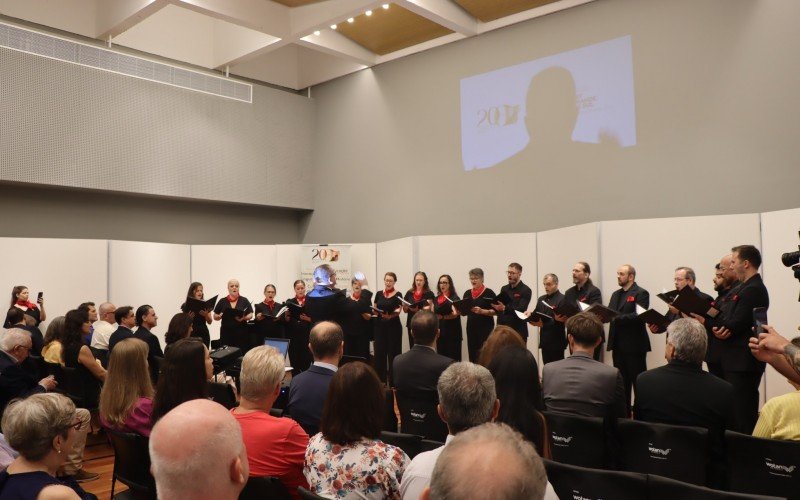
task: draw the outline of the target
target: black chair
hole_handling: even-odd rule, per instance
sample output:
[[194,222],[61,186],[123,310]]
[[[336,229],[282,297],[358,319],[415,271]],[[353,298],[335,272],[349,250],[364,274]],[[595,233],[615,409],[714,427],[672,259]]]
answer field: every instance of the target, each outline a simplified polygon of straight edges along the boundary
[[421,439],[419,453],[430,451],[438,448],[444,445],[444,442],[434,441],[435,440]]
[[381,440],[385,443],[399,447],[401,449],[412,459],[420,452],[421,448],[422,436],[403,433],[399,433],[386,431],[381,431]]
[[423,391],[412,394],[397,390],[395,395],[400,415],[400,430],[404,433],[420,435],[427,439],[439,441],[444,441],[448,433],[446,424],[442,421],[437,412],[438,394],[434,391]]
[[602,417],[587,417],[548,411],[542,412],[546,419],[550,438],[551,451],[553,460],[562,463],[591,468],[606,468],[609,463],[606,426]]
[[76,381],[77,376],[74,368],[70,368],[64,367],[57,363],[45,362],[46,370],[47,375],[52,375],[57,382],[57,386],[54,392],[57,392],[66,396],[71,399],[77,408],[86,408],[86,402],[84,401],[83,390],[79,382]]
[[158,356],[153,356],[150,361],[149,367],[151,380],[154,387],[157,385],[158,380],[164,360],[164,357]]
[[125,433],[106,428],[108,438],[114,451],[115,456],[110,498],[114,498],[115,484],[117,480],[128,486],[135,499],[142,500],[156,500],[156,488],[154,479],[150,472],[150,458],[148,449],[149,439],[134,433]]
[[698,485],[707,485],[707,467],[710,455],[708,430],[704,428],[642,422],[627,419],[617,421],[617,434],[619,446],[617,453],[618,465],[620,470],[660,475],[681,481]]
[[278,500],[291,500],[291,495],[285,486],[277,477],[250,477],[238,498],[240,500],[261,500],[265,499]]
[[558,497],[562,499],[582,498],[587,499],[641,500],[647,498],[647,475],[638,473],[585,468],[544,459],[544,462],[549,482],[553,487]]
[[320,496],[314,493],[303,487],[298,487],[298,492],[302,500],[311,500],[324,499],[325,497]]
[[384,418],[382,430],[392,432],[397,432],[398,426],[397,416],[395,412],[394,403],[394,391],[391,389],[385,389],[385,397]]
[[648,474],[647,478],[648,492],[647,500],[673,500],[677,499],[684,500],[775,500],[781,497],[778,497],[733,493],[725,491],[716,490],[679,481],[651,474]]
[[39,379],[43,378],[49,375],[48,371],[47,364],[43,357],[39,356],[29,355],[25,360],[36,373],[36,378]]
[[736,492],[786,497],[792,499],[800,499],[800,442],[758,438],[726,430],[725,439],[728,461],[729,489]]
[[232,387],[228,384],[224,383],[208,382],[208,392],[210,399],[222,405],[227,409],[231,409],[237,406],[236,396]]
[[285,411],[281,409],[271,408],[269,412],[270,415],[274,417],[279,418],[283,417],[284,412]]
[[108,365],[109,351],[106,349],[101,349],[90,347],[90,349],[95,358],[100,361],[102,366],[107,369]]

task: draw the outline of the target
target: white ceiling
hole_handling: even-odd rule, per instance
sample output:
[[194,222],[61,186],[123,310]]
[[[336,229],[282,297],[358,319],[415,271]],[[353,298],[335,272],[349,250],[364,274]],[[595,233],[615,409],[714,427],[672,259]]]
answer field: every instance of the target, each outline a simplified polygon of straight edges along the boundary
[[397,5],[453,30],[452,34],[381,56],[364,48],[329,27],[373,9],[378,9],[386,2],[366,0],[328,0],[299,7],[290,8],[270,0],[0,0],[0,14],[95,39],[207,68],[261,81],[297,90],[312,86],[368,67],[543,15],[590,2],[595,0],[563,0],[486,23],[480,22],[449,0],[393,0],[389,6]]

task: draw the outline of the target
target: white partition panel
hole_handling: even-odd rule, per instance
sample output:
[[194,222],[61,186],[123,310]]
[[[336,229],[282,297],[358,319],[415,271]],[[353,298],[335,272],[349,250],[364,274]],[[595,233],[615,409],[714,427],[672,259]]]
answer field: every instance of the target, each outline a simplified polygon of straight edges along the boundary
[[[637,283],[650,292],[651,307],[665,314],[668,307],[655,295],[661,291],[674,289],[674,268],[681,266],[691,267],[697,275],[697,287],[714,298],[713,281],[715,267],[722,255],[729,252],[732,247],[739,244],[752,244],[760,247],[759,214],[732,215],[601,222],[602,288],[604,300],[607,305],[612,293],[617,289],[616,269],[623,264],[632,264],[637,272]],[[663,334],[650,335],[652,349],[647,358],[648,369],[664,365],[665,338]]]
[[601,283],[599,243],[599,223],[590,223],[537,233],[537,251],[538,273],[537,286],[540,294],[544,293],[541,283],[545,274],[553,273],[559,277],[559,289],[562,293],[573,286],[572,277],[572,268],[576,262],[583,261],[588,263],[592,271],[591,278],[597,287],[601,287]]
[[163,347],[165,334],[170,320],[174,314],[180,312],[180,306],[184,301],[190,282],[190,245],[184,245],[144,242],[110,241],[108,248],[108,263],[109,300],[118,307],[129,305],[135,309],[146,303],[153,307],[158,317],[158,326],[152,330],[159,337]]
[[[800,208],[761,214],[761,221],[763,262],[762,273],[771,298],[768,313],[769,324],[773,326],[784,336],[790,339],[798,335],[798,325],[800,325],[800,302],[798,302],[798,294],[800,283],[794,278],[792,270],[783,266],[781,260],[781,254],[798,250],[798,230],[800,230]],[[789,392],[793,390],[784,377],[768,366],[766,374],[766,395],[767,399]]]
[[282,302],[294,296],[293,283],[302,276],[300,271],[301,245],[276,245],[276,275],[274,283],[277,289],[277,300]]
[[[353,273],[360,271],[364,273],[367,280],[368,287],[373,293],[383,287],[382,280],[378,279],[377,272],[377,245],[373,243],[351,244],[351,269]],[[350,288],[350,284],[340,283],[339,288]]]
[[[416,237],[407,237],[378,243],[376,255],[376,280],[372,290],[376,292],[384,288],[383,279],[386,272],[394,272],[398,278],[396,289],[403,292],[408,288],[413,279],[413,274],[417,271],[415,267],[416,257]],[[409,349],[407,337],[404,332],[403,339],[403,352]],[[405,325],[405,314],[400,315],[401,322]]]
[[[277,278],[276,263],[276,247],[272,245],[192,245],[191,250],[191,280],[203,283],[206,299],[218,294],[221,298],[227,295],[227,283],[229,279],[238,279],[240,283],[240,293],[254,304],[264,300],[263,290],[266,284],[275,282]],[[219,322],[215,321],[209,327],[212,339],[219,338]],[[280,297],[291,296],[290,290],[279,290]]]
[[[480,267],[484,272],[486,286],[496,292],[508,282],[506,272],[509,263],[516,262],[523,266],[522,280],[536,293],[536,236],[532,233],[508,234],[458,235],[424,236],[418,237],[418,267],[428,275],[431,288],[435,290],[438,277],[443,274],[451,275],[456,290],[461,297],[471,288],[468,273],[471,268]],[[529,347],[535,354],[538,347],[536,335],[529,335]],[[462,359],[468,359],[466,337],[462,347]],[[466,336],[466,319],[462,318],[464,331]],[[404,289],[410,288],[411,281],[405,283]],[[532,334],[534,329],[530,328]]]
[[0,238],[0,276],[3,280],[1,299],[5,301],[6,306],[10,305],[11,291],[14,286],[23,285],[29,287],[30,301],[35,302],[38,292],[44,292],[44,303],[47,320],[41,327],[43,334],[50,319],[63,315],[69,310],[75,308],[82,302],[91,301],[98,304],[105,301],[108,294],[107,282],[108,242],[104,240],[88,240],[21,238]]

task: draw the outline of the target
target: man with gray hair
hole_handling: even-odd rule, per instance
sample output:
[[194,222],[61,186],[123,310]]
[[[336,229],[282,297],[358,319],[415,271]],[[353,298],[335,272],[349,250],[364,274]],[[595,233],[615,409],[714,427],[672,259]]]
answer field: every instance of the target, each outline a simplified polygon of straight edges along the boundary
[[191,498],[197,500],[236,500],[247,481],[249,474],[248,461],[240,427],[234,418],[222,405],[206,399],[196,399],[181,404],[169,412],[156,423],[150,436],[149,449],[152,464],[151,470],[155,479],[159,500],[167,500]]
[[541,500],[552,496],[545,495],[548,483],[544,465],[533,444],[525,440],[521,434],[504,424],[487,423],[464,432],[455,437],[440,456],[433,471],[430,486],[420,497],[425,500],[447,500],[451,499],[468,500]]
[[698,321],[688,318],[680,318],[671,323],[667,330],[666,358],[669,364],[641,373],[636,381],[636,397],[634,415],[637,420],[678,425],[684,425],[704,427],[719,432],[732,427],[734,412],[733,388],[731,384],[701,369],[706,352],[708,340],[706,330]]
[[448,433],[445,446],[417,455],[405,470],[400,487],[401,496],[405,499],[418,499],[430,481],[432,472],[439,456],[455,435],[470,428],[495,420],[499,410],[499,401],[496,396],[494,379],[487,369],[479,365],[468,362],[458,362],[450,365],[439,377],[437,388],[439,403],[437,407],[438,414],[448,427]]

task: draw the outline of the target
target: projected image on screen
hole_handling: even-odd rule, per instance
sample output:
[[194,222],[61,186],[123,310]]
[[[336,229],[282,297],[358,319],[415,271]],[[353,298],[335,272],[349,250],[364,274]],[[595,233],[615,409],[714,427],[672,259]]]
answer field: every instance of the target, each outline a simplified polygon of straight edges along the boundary
[[636,136],[631,37],[627,36],[463,79],[460,83],[461,101],[462,157],[465,170],[489,168],[539,144],[553,147],[562,144],[566,147],[577,143],[592,144],[609,144],[619,147],[629,147],[636,144]]

